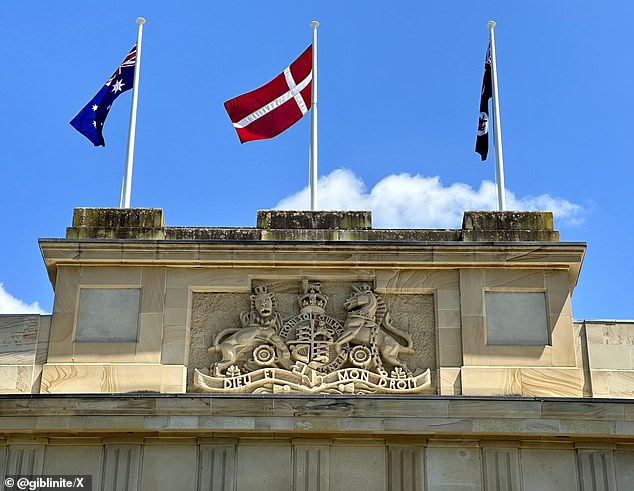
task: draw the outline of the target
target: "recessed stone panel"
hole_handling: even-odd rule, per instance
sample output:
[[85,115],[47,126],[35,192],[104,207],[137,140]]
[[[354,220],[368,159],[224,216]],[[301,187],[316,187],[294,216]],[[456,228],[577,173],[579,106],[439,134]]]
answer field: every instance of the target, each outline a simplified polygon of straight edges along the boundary
[[544,292],[505,292],[488,291],[485,293],[487,345],[549,345],[548,326],[546,311],[546,298]]
[[138,334],[139,306],[141,289],[137,288],[85,288],[80,291],[79,309],[75,339],[76,342],[136,342]]

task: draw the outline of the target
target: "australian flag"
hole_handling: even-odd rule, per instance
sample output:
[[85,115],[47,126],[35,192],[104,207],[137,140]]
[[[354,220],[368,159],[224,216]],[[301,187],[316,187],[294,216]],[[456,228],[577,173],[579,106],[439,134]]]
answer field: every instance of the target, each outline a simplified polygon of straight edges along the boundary
[[114,100],[123,93],[133,88],[135,64],[136,64],[136,43],[120,66],[88,104],[84,107],[70,123],[73,127],[85,136],[96,146],[105,146],[105,143],[102,132],[105,121]]
[[488,153],[488,147],[489,109],[489,101],[492,97],[491,68],[491,53],[490,44],[487,50],[480,102],[480,110],[479,114],[477,135],[475,151],[480,154],[482,161],[486,160]]

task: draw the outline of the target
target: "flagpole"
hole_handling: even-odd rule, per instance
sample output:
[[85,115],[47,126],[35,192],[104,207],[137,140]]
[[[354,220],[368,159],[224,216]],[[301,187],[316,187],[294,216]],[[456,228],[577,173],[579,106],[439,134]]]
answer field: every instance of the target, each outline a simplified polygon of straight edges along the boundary
[[498,211],[506,211],[504,168],[500,117],[498,89],[496,53],[494,33],[495,21],[491,20],[487,22],[490,33],[491,69],[492,93],[493,124],[496,167],[496,176],[498,204]]
[[136,55],[132,96],[129,130],[126,154],[126,158],[120,203],[120,208],[130,208],[131,187],[136,128],[136,123],[140,70],[142,43],[142,30],[146,20],[139,16],[136,20],[138,27],[137,38]]
[[319,25],[319,21],[311,21],[310,25],[313,30],[312,55],[312,69],[311,110],[311,132],[310,145],[309,170],[310,210],[313,211],[317,209],[317,193],[318,171],[318,133],[317,110],[317,28]]

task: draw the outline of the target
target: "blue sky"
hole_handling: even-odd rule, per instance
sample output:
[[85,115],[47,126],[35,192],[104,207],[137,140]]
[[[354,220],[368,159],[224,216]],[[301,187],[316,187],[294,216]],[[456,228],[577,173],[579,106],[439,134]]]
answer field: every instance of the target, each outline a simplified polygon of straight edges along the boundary
[[553,210],[562,241],[587,241],[588,249],[573,301],[575,319],[634,319],[634,55],[634,4],[629,0],[597,1],[365,2],[255,2],[96,2],[62,1],[3,2],[0,8],[0,51],[5,67],[0,83],[0,221],[2,257],[0,264],[0,313],[52,308],[53,294],[36,240],[41,237],[63,237],[74,207],[115,207],[119,204],[131,95],[129,91],[116,101],[104,126],[106,148],[96,148],[68,124],[110,76],[136,41],[136,16],[145,16],[132,207],[163,207],[167,226],[255,226],[256,209],[304,206],[308,169],[309,118],[304,119],[273,140],[240,144],[223,107],[223,101],[261,85],[280,72],[311,43],[310,20],[319,19],[319,141],[320,208],[372,209],[375,227],[459,228],[464,209],[495,209],[494,160],[481,162],[474,150],[480,88],[488,34],[486,20],[495,19],[508,208]]

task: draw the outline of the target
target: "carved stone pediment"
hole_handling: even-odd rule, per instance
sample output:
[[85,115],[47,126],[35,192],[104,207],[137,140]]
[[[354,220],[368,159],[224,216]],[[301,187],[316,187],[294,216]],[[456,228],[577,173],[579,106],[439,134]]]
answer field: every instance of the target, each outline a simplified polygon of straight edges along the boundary
[[431,389],[430,369],[411,371],[404,358],[415,352],[414,343],[409,333],[395,326],[383,298],[368,283],[350,284],[350,294],[343,303],[346,318],[338,319],[325,312],[329,297],[322,292],[320,282],[304,281],[297,302],[300,312],[283,320],[277,306],[275,294],[264,285],[255,287],[250,298],[250,310],[240,314],[241,327],[228,326],[214,335],[207,351],[220,358],[208,368],[196,368],[193,374],[193,389],[204,392],[231,393],[311,393],[356,394],[373,393],[398,394],[429,393]]

